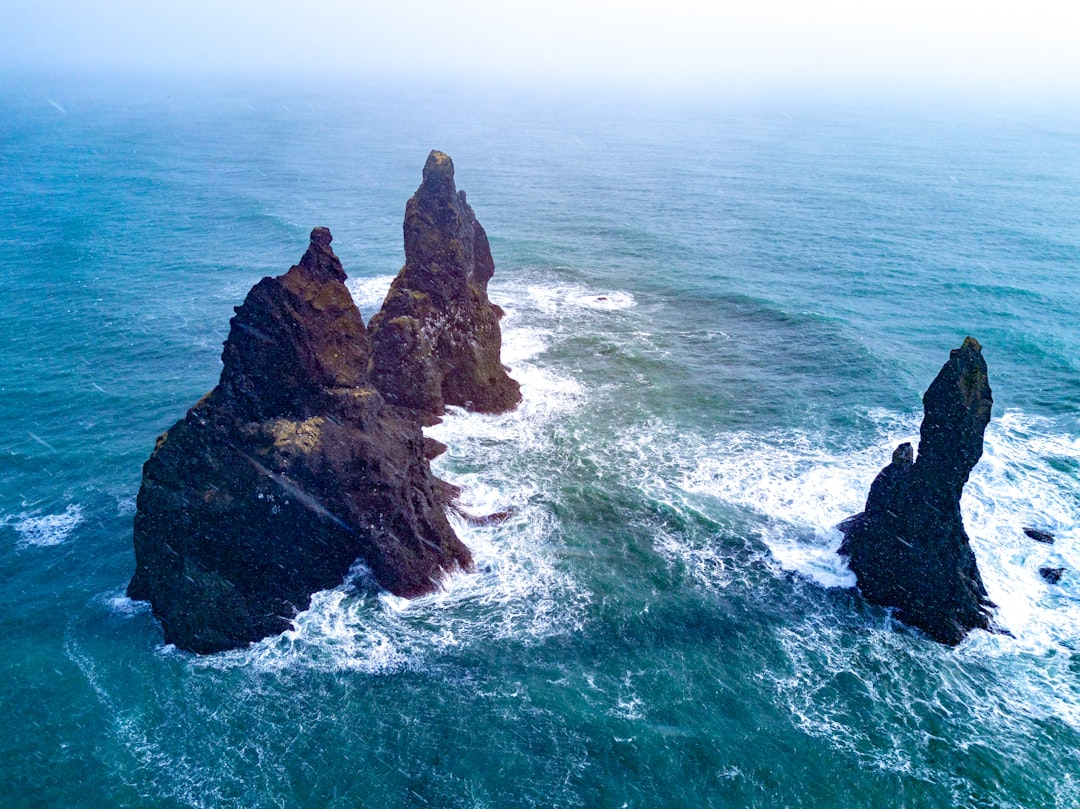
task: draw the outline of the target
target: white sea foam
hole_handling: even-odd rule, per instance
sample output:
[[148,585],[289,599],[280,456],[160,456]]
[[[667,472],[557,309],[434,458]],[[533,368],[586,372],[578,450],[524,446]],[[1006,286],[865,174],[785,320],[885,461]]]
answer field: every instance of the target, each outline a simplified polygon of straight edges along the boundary
[[863,458],[845,457],[830,451],[811,435],[798,431],[760,435],[742,432],[730,434],[703,447],[704,453],[678,483],[687,492],[707,495],[765,516],[759,534],[781,567],[801,573],[826,586],[852,586],[855,579],[836,552],[842,538],[835,525],[861,508],[859,490],[865,491],[880,465],[878,453],[865,453]]
[[609,711],[609,714],[625,720],[640,720],[643,716],[643,701],[635,694],[631,694],[626,697],[620,697],[617,701],[616,706]]
[[[632,294],[619,290],[597,290],[574,284],[552,283],[534,283],[526,285],[523,295],[519,284],[512,284],[503,279],[495,279],[491,285],[492,298],[506,308],[510,307],[531,310],[548,317],[574,313],[586,309],[599,312],[624,310],[636,306],[636,301]],[[390,274],[364,278],[351,278],[346,281],[346,285],[359,309],[368,317],[380,308],[395,276]]]
[[[1080,482],[1080,440],[1057,432],[1049,421],[1010,410],[987,428],[984,454],[966,486],[962,502],[965,523],[989,594],[999,605],[999,621],[1015,635],[1014,639],[1000,639],[992,645],[1021,646],[1035,652],[1074,644],[1080,636]],[[1039,544],[1023,534],[1025,526],[1049,531],[1057,537],[1054,545]],[[1066,568],[1060,583],[1049,585],[1037,571],[1044,566]]]
[[636,301],[630,293],[616,290],[608,291],[591,290],[585,287],[577,285],[550,284],[544,285],[535,284],[528,286],[525,290],[529,303],[545,315],[559,315],[575,309],[591,309],[605,311],[613,311],[627,309],[636,305]]
[[516,311],[509,310],[503,324],[503,362],[512,367],[512,375],[521,385],[522,401],[513,411],[497,415],[474,414],[459,408],[450,408],[442,424],[428,429],[427,434],[451,446],[451,457],[467,454],[475,460],[485,459],[498,464],[500,454],[519,454],[524,450],[537,451],[546,443],[547,427],[552,421],[578,409],[585,400],[585,388],[574,378],[554,371],[534,361],[548,346],[549,332],[534,326],[519,325],[520,317]]
[[618,688],[618,693],[615,699],[615,705],[608,710],[609,715],[622,719],[632,721],[643,719],[645,715],[645,703],[637,692],[634,679],[642,675],[643,671],[627,671],[623,676]]
[[[1070,667],[1070,654],[1033,655],[1002,636],[976,632],[957,649],[949,649],[899,631],[882,613],[877,621],[867,616],[864,633],[851,633],[842,623],[819,614],[778,629],[777,637],[788,665],[770,668],[764,673],[797,727],[873,768],[932,779],[939,773],[938,743],[942,737],[963,750],[971,746],[1022,751],[1029,747],[1032,722],[1060,721],[1080,730],[1080,688]],[[954,786],[959,791],[951,805],[972,805],[964,792],[970,785],[958,781]]]
[[515,318],[511,312],[504,322],[503,327],[504,333],[501,354],[502,363],[513,368],[516,364],[532,360],[544,352],[549,346],[548,334],[545,330],[533,327],[517,326]]
[[[358,564],[343,586],[314,594],[310,608],[296,618],[293,629],[243,650],[198,660],[199,665],[216,666],[252,665],[273,669],[296,666],[321,666],[380,674],[421,667],[463,645],[491,642],[525,642],[581,629],[583,589],[558,563],[559,526],[540,494],[546,483],[536,477],[551,446],[551,425],[584,406],[588,393],[578,380],[542,364],[541,357],[561,335],[557,322],[560,316],[604,318],[605,311],[632,307],[633,297],[623,292],[595,292],[574,285],[531,285],[524,296],[493,285],[493,298],[509,300],[502,324],[502,359],[522,388],[522,403],[511,412],[488,416],[450,407],[441,424],[427,429],[427,434],[449,445],[449,451],[433,462],[434,473],[463,489],[458,505],[463,513],[479,516],[506,511],[510,516],[499,524],[477,525],[454,513],[449,515],[456,532],[473,553],[476,571],[448,575],[438,592],[418,599],[401,599],[379,589],[366,569]],[[393,276],[348,281],[353,298],[366,314],[380,307]]]
[[[368,586],[365,592],[357,593],[348,584],[331,590],[314,593],[309,609],[297,616],[293,629],[255,644],[248,650],[227,653],[206,660],[207,665],[255,665],[262,668],[277,669],[299,665],[329,666],[335,669],[359,671],[370,674],[385,674],[414,667],[419,664],[425,646],[438,646],[445,636],[435,631],[428,637],[419,636],[404,623],[392,608],[386,608]],[[371,576],[366,570],[357,567],[352,578],[365,581]]]
[[[1014,636],[973,631],[958,649],[947,649],[898,629],[888,612],[871,610],[858,616],[863,631],[851,632],[852,615],[817,610],[775,629],[787,663],[763,672],[794,724],[870,767],[929,779],[939,777],[932,727],[960,746],[981,745],[996,749],[1007,736],[1009,748],[1023,749],[1033,721],[1058,721],[1080,731],[1080,685],[1073,669],[1080,628],[1080,473],[1080,442],[1050,421],[1009,410],[987,427],[984,456],[973,471],[961,501],[965,524],[990,596],[1000,605],[995,619]],[[695,510],[717,519],[731,519],[764,542],[773,564],[828,586],[851,586],[855,579],[836,552],[841,537],[834,525],[862,509],[870,484],[900,442],[918,439],[919,415],[872,411],[867,416],[876,429],[868,446],[840,445],[832,435],[805,430],[779,430],[763,433],[733,432],[711,437],[679,432],[655,421],[624,433],[618,443],[628,460],[622,474],[650,498],[681,511]],[[745,579],[745,566],[758,560],[725,546],[725,537],[657,527],[654,549],[683,566],[706,589],[724,589]],[[1022,534],[1027,525],[1054,533],[1055,545],[1040,544]],[[1059,584],[1049,585],[1037,572],[1042,565],[1067,568]],[[953,790],[956,806],[973,802],[959,781]]]
[[[786,570],[795,571],[827,587],[851,587],[855,578],[836,551],[842,538],[835,525],[861,508],[870,483],[891,450],[892,436],[879,449],[851,454],[830,448],[826,439],[798,429],[767,433],[729,432],[710,439],[696,435],[670,432],[664,425],[652,423],[623,436],[622,446],[637,448],[638,456],[631,468],[649,497],[679,509],[698,507],[702,499],[722,502],[752,516],[750,528],[768,548],[774,562]],[[706,544],[684,543],[681,537],[660,533],[656,548],[668,557],[680,557],[690,571],[711,587],[732,581],[733,572],[724,554]]]
[[127,617],[149,612],[151,608],[148,602],[133,600],[121,592],[105,596],[104,601],[109,611],[117,615]]
[[7,525],[12,527],[20,537],[18,547],[45,547],[58,545],[66,541],[74,530],[84,520],[82,507],[76,504],[69,504],[63,513],[42,515],[39,511],[24,512],[20,514],[0,518],[0,525]]
[[[513,640],[524,642],[580,628],[579,593],[572,578],[556,568],[546,549],[554,524],[541,508],[525,505],[500,526],[472,526],[459,517],[453,517],[454,529],[474,554],[475,572],[456,572],[444,579],[441,591],[415,599],[398,598],[378,588],[366,567],[358,563],[343,586],[314,594],[310,607],[296,618],[293,628],[279,636],[266,639],[248,649],[200,659],[197,663],[213,667],[256,666],[271,669],[312,666],[379,674],[422,668],[438,657],[468,644]],[[461,506],[478,514],[493,506],[504,507],[519,499],[512,494],[487,490],[481,487],[467,489]]]
[[[925,665],[941,661],[938,647],[926,647],[924,657],[919,658],[919,645],[910,643],[910,638],[890,630],[889,624],[871,625],[866,635],[854,636],[844,632],[837,624],[814,617],[778,630],[777,637],[789,665],[768,669],[763,677],[774,685],[794,724],[807,734],[819,738],[869,767],[905,774],[923,775],[919,760],[926,755],[927,735],[917,727],[883,721],[885,717],[911,717],[917,726],[921,715],[942,716],[947,722],[951,715],[943,702],[953,698],[940,686],[929,691],[922,680]],[[926,692],[933,693],[933,703],[927,703]],[[967,732],[971,728],[955,728],[954,732]]]
[[[918,440],[918,416],[875,411],[868,414],[878,430],[870,446],[835,446],[829,436],[801,430],[780,430],[767,433],[731,432],[713,438],[676,434],[655,423],[623,437],[622,445],[636,448],[640,456],[627,467],[650,498],[681,508],[707,507],[708,502],[722,503],[750,516],[750,528],[767,547],[775,564],[829,587],[853,587],[856,579],[836,552],[842,538],[835,525],[862,509],[870,484],[900,442]],[[1016,637],[974,633],[969,641],[1012,653],[1022,650],[1038,654],[1057,648],[1070,648],[1080,636],[1080,506],[1080,440],[1057,431],[1051,422],[1010,410],[987,427],[983,458],[973,471],[961,502],[966,527],[990,596],[999,606],[996,620]],[[695,577],[712,587],[728,585],[735,575],[721,548],[658,530],[655,548],[667,557],[680,559]],[[1022,533],[1028,525],[1052,532],[1058,539],[1052,546],[1034,542]],[[1039,567],[1065,567],[1065,572],[1058,584],[1049,584],[1039,575]]]
[[351,278],[346,281],[346,286],[358,308],[364,316],[365,322],[376,312],[380,309],[395,277],[394,274],[367,278]]
[[679,560],[687,569],[692,577],[707,589],[722,589],[730,585],[742,573],[741,566],[746,564],[746,560],[734,560],[731,554],[718,547],[713,543],[694,543],[667,530],[659,529],[653,537],[653,547],[656,552],[670,561]]
[[522,404],[508,414],[482,415],[451,407],[442,423],[425,431],[451,448],[433,463],[434,473],[463,489],[457,505],[465,514],[479,516],[506,511],[510,516],[498,524],[476,525],[455,513],[449,515],[454,529],[473,554],[476,571],[451,573],[437,593],[414,599],[398,598],[378,588],[366,567],[357,564],[343,586],[315,594],[309,609],[298,615],[291,630],[242,650],[198,660],[197,664],[215,667],[254,666],[269,669],[315,666],[379,675],[424,667],[459,648],[476,643],[528,642],[582,628],[581,601],[585,596],[577,582],[557,565],[558,524],[539,495],[541,484],[533,476],[531,458],[548,451],[547,425],[582,405],[585,394],[579,382],[534,362],[547,346],[547,331],[524,323],[518,312],[510,311],[504,321],[504,358],[513,363],[513,375],[522,385]]

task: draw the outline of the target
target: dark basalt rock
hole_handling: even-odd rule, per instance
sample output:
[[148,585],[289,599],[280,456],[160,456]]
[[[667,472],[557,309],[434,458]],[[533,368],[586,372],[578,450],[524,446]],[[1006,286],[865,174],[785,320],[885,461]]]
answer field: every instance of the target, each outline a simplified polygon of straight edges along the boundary
[[502,310],[488,300],[487,285],[495,269],[486,234],[462,192],[455,189],[453,161],[445,154],[432,150],[423,169],[423,182],[407,204],[404,226],[406,262],[393,283],[381,309],[368,324],[372,345],[372,381],[388,402],[415,410],[426,425],[436,422],[448,404],[478,412],[498,413],[513,409],[521,399],[519,384],[510,377],[500,360]]
[[163,435],[144,468],[135,521],[136,571],[127,591],[132,599],[149,600],[169,642],[200,654],[237,647],[288,628],[297,611],[308,608],[312,592],[340,585],[355,560],[364,560],[380,584],[397,595],[411,597],[434,591],[447,570],[471,567],[471,555],[450,527],[443,507],[456,490],[432,476],[425,453],[430,452],[416,419],[387,404],[366,377],[371,348],[363,322],[343,282],[345,275],[330,247],[330,231],[316,227],[304,258],[285,275],[259,281],[236,312],[223,353],[224,366],[218,386]]
[[1043,579],[1050,584],[1057,584],[1062,577],[1066,569],[1063,567],[1040,567],[1039,572]]
[[944,644],[955,645],[973,628],[990,629],[989,601],[961,519],[960,500],[968,475],[982,454],[984,430],[991,416],[992,400],[986,365],[979,343],[970,336],[954,351],[923,397],[924,409],[917,460],[909,443],[901,445],[871,486],[864,511],[840,524],[844,539],[839,552],[847,556],[862,594],[869,602],[896,609],[897,618]]
[[1026,536],[1038,542],[1046,544],[1054,544],[1054,537],[1051,533],[1028,527],[1024,527],[1023,531]]
[[459,516],[471,525],[480,526],[485,526],[498,525],[504,523],[514,516],[515,512],[513,509],[503,510],[487,514],[479,515],[473,514],[466,511],[457,506],[452,504],[451,509]]

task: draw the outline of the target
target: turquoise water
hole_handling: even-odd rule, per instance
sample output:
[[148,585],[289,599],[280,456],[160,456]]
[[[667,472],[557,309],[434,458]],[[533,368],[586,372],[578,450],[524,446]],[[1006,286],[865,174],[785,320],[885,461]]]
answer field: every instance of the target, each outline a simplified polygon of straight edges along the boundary
[[[0,583],[5,598],[0,798],[2,806],[619,807],[1072,807],[1080,804],[1080,296],[1080,110],[924,104],[517,95],[455,88],[303,88],[127,84],[25,79],[0,84]],[[292,631],[244,650],[200,659],[166,646],[147,609],[122,597],[134,566],[130,531],[141,466],[158,435],[216,382],[229,317],[252,283],[297,261],[313,225],[329,226],[365,320],[375,311],[402,260],[402,214],[430,148],[446,150],[492,243],[497,269],[490,296],[505,308],[504,358],[524,387],[522,408],[501,418],[454,413],[429,433],[451,445],[435,471],[463,487],[470,511],[515,510],[500,527],[456,526],[479,560],[477,574],[453,577],[443,593],[407,603],[377,590],[360,568],[342,588],[320,594]],[[854,596],[833,525],[856,510],[896,443],[917,435],[923,389],[966,333],[982,341],[996,401],[985,453],[964,494],[964,515],[988,589],[1013,637],[975,633],[954,651],[923,640]],[[1023,538],[1026,525],[1055,532],[1053,548]],[[1055,587],[1037,575],[1044,564],[1069,568]]]

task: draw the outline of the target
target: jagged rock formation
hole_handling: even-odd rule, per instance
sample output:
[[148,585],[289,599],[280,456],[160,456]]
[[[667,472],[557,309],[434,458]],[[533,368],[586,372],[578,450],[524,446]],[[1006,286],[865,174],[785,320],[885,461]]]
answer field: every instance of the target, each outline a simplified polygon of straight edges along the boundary
[[296,612],[309,606],[311,593],[340,584],[354,561],[361,558],[387,590],[409,597],[433,591],[445,571],[471,565],[470,553],[453,532],[444,512],[449,487],[431,475],[421,428],[414,418],[387,404],[367,379],[371,349],[363,322],[345,286],[342,265],[331,250],[329,230],[316,227],[304,258],[284,275],[259,281],[236,312],[223,353],[224,366],[218,386],[163,436],[145,466],[138,498],[134,537],[137,568],[127,592],[133,599],[150,601],[168,641],[184,649],[205,653],[236,647],[286,629]]
[[984,430],[990,418],[992,403],[986,364],[978,341],[967,336],[961,348],[952,351],[950,357],[924,395],[924,419],[921,427],[918,456],[914,461],[911,444],[902,444],[871,486],[865,510],[839,525],[845,536],[839,552],[847,556],[862,595],[871,603],[896,608],[897,617],[944,644],[957,645],[972,628],[990,629],[989,602],[962,520],[959,500],[971,470],[982,455]]
[[436,423],[447,404],[479,412],[498,413],[513,409],[521,399],[519,384],[510,377],[500,360],[502,310],[488,300],[487,285],[495,270],[487,237],[466,200],[465,192],[455,189],[453,161],[442,152],[431,151],[423,171],[423,182],[407,204],[404,228],[406,262],[393,283],[381,310],[368,323],[372,346],[372,381],[389,403],[414,409],[425,424]]

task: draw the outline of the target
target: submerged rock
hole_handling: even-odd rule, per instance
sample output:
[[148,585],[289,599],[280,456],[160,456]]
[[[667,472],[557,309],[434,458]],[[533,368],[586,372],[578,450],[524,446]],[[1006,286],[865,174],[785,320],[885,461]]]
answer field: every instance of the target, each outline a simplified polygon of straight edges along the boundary
[[1039,568],[1039,572],[1044,580],[1051,584],[1057,584],[1062,577],[1066,569],[1063,567],[1048,567],[1044,566]]
[[144,468],[135,521],[136,571],[127,591],[132,599],[149,600],[169,642],[200,654],[236,647],[285,630],[297,612],[309,607],[312,592],[339,585],[357,558],[367,564],[380,584],[397,595],[411,597],[434,591],[446,571],[471,565],[471,556],[449,524],[443,507],[454,490],[432,476],[426,455],[429,451],[417,420],[389,405],[367,379],[371,348],[361,317],[345,286],[342,265],[331,250],[329,230],[316,227],[304,258],[284,275],[259,281],[236,312],[222,356],[224,365],[219,385],[162,436]]
[[1023,533],[1028,537],[1038,542],[1046,544],[1054,544],[1054,537],[1051,533],[1028,527],[1023,528]]
[[372,381],[389,403],[414,409],[425,423],[436,423],[447,404],[478,412],[498,413],[513,409],[521,399],[520,388],[500,362],[502,310],[488,300],[487,285],[495,270],[487,236],[466,200],[465,192],[455,189],[453,161],[442,152],[431,151],[423,171],[423,181],[407,205],[404,226],[406,262],[393,283],[380,311],[369,321],[372,346]]
[[897,617],[944,644],[955,645],[973,628],[990,629],[989,602],[962,520],[960,500],[968,476],[982,454],[984,430],[991,416],[992,400],[986,365],[979,343],[969,336],[952,354],[924,395],[924,412],[917,459],[910,444],[902,444],[872,484],[864,511],[840,524],[844,539],[839,552],[847,556],[862,595],[872,603],[896,609]]

